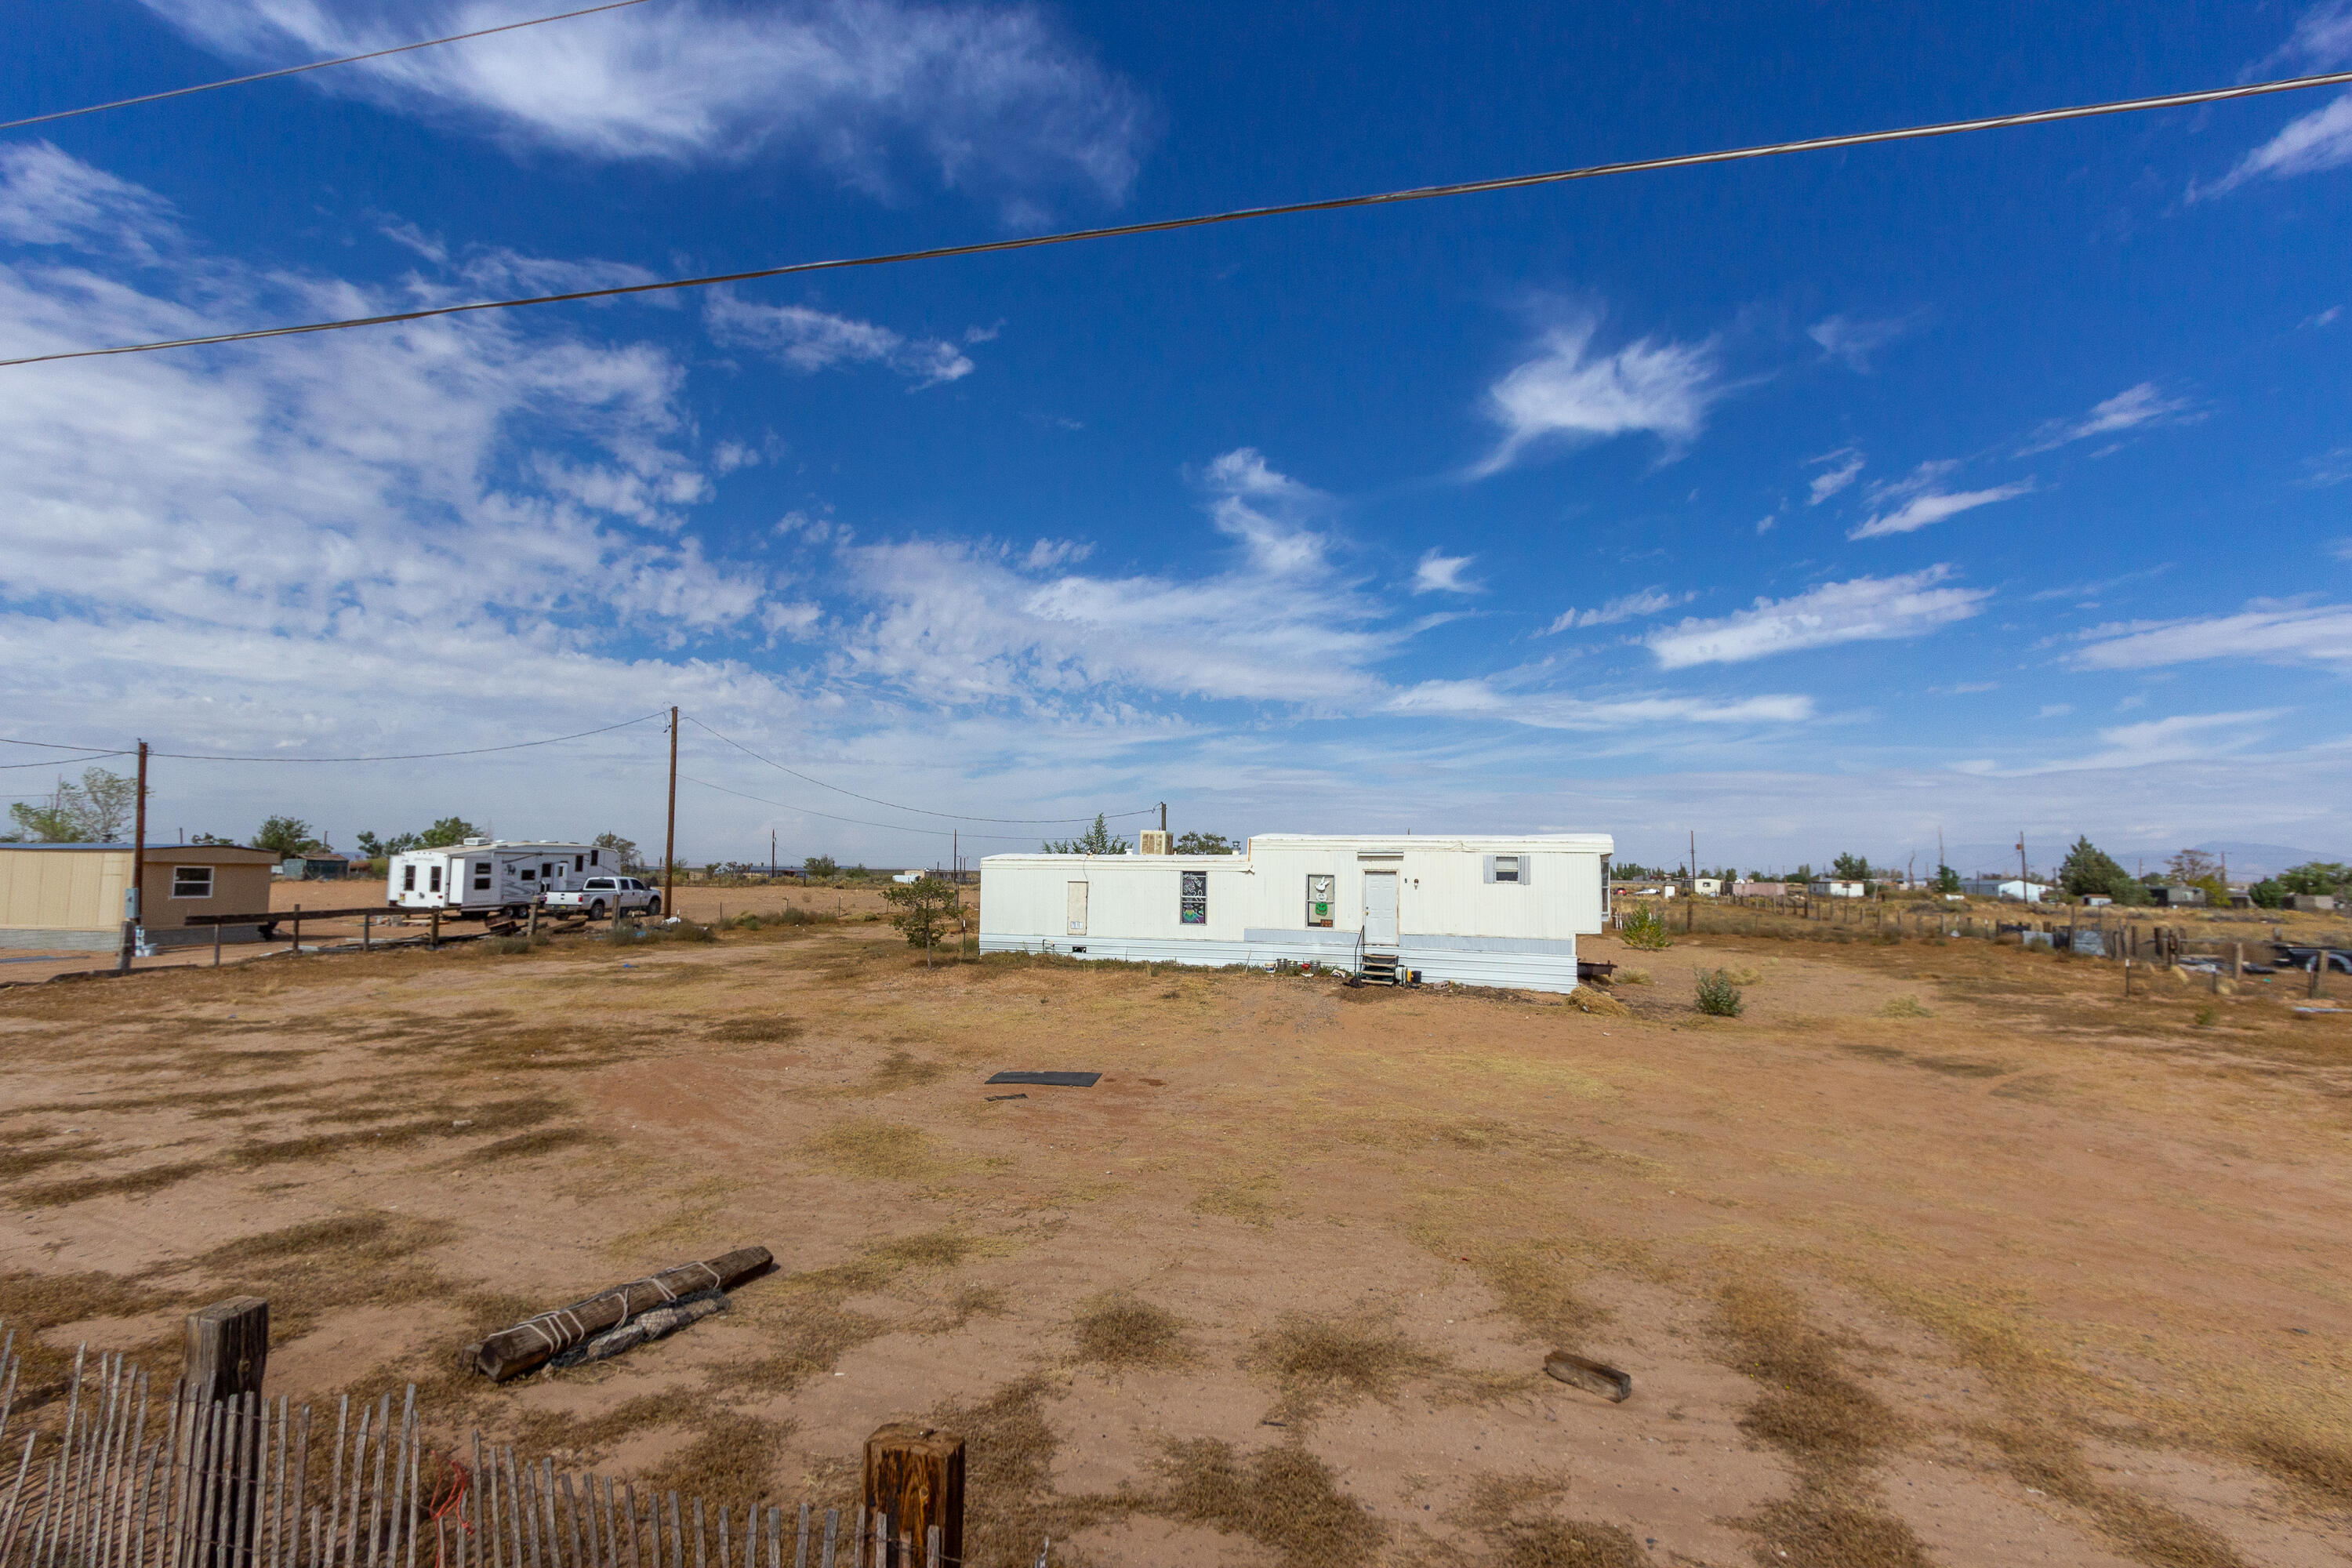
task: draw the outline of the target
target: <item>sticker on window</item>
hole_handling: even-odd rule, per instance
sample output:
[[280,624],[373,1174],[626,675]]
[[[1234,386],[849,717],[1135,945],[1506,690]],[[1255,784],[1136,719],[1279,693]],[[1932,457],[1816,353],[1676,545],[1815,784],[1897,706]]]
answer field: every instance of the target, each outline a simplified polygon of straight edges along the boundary
[[1311,875],[1307,878],[1307,925],[1311,928],[1328,928],[1333,926],[1336,877],[1329,875]]
[[1205,925],[1207,917],[1207,873],[1203,871],[1181,871],[1180,922],[1188,925]]

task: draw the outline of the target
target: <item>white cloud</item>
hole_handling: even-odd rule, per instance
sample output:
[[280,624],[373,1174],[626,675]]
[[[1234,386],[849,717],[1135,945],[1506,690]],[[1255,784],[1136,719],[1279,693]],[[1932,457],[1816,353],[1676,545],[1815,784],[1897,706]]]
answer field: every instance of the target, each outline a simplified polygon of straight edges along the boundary
[[1696,599],[1696,590],[1675,595],[1653,586],[1615,598],[1596,608],[1565,611],[1538,635],[1551,635],[1569,630],[1623,623],[1628,620],[1654,615]]
[[1433,547],[1423,554],[1417,565],[1412,587],[1415,595],[1435,592],[1469,594],[1483,591],[1478,584],[1464,581],[1462,574],[1475,557],[1471,556],[1447,556]]
[[2077,668],[2112,669],[2143,668],[2221,658],[2244,658],[2276,664],[2315,664],[2352,672],[2352,606],[2256,605],[2236,615],[2103,626],[2082,633],[2085,644],[2071,660]]
[[[811,0],[747,8],[695,0],[665,3],[369,61],[299,79],[311,90],[353,93],[393,111],[478,125],[502,140],[602,160],[741,161],[772,148],[879,194],[894,185],[893,165],[911,158],[929,165],[941,184],[999,197],[1013,214],[1034,211],[1034,192],[1069,185],[1117,201],[1130,186],[1153,118],[1143,99],[1037,6],[911,3],[908,0]],[[142,0],[197,43],[239,63],[264,66],[351,54],[516,19],[512,5],[478,0]]]
[[1244,542],[1259,571],[1280,578],[1318,574],[1325,565],[1329,538],[1306,526],[1306,519],[1328,508],[1328,499],[1314,489],[1272,469],[1256,449],[1241,447],[1213,458],[1202,476],[1203,486],[1213,499],[1210,514],[1219,530]]
[[1948,492],[1930,490],[1912,496],[1893,510],[1874,515],[1848,532],[1850,541],[1913,531],[1969,510],[2011,499],[2032,491],[2035,484],[2030,479],[1975,491]]
[[1856,372],[1867,373],[1874,354],[1907,333],[1916,322],[1916,317],[1868,318],[1840,314],[1830,316],[1808,328],[1808,334],[1828,357],[1839,360]]
[[724,289],[711,290],[705,302],[705,322],[715,342],[754,348],[798,370],[812,374],[838,364],[878,363],[927,387],[960,379],[974,371],[974,363],[955,345],[940,339],[909,338],[877,324],[796,305],[771,306],[749,303]]
[[1472,471],[1479,477],[1495,473],[1517,461],[1530,446],[1555,439],[1605,438],[1633,433],[1653,433],[1677,443],[1696,436],[1709,406],[1720,395],[1716,351],[1711,343],[1683,344],[1643,338],[1612,353],[1595,356],[1590,352],[1597,323],[1587,321],[1546,333],[1539,354],[1509,371],[1488,390],[1488,413],[1506,433],[1499,446]]
[[1389,712],[1408,715],[1500,718],[1535,728],[1579,731],[1611,731],[1655,726],[1782,724],[1803,722],[1815,716],[1813,701],[1807,696],[1780,694],[1722,700],[1702,698],[1645,696],[1619,699],[1573,699],[1554,694],[1516,691],[1488,680],[1426,680],[1396,693],[1385,706]]
[[157,245],[173,235],[173,208],[162,197],[75,159],[46,141],[0,145],[0,238],[22,245],[70,247],[123,255],[143,261],[152,259]]
[[2173,717],[2097,730],[2101,749],[2080,756],[2044,760],[2008,768],[1988,760],[1962,764],[1962,771],[1990,777],[2023,777],[2057,773],[2128,769],[2211,760],[2242,752],[2262,739],[2263,727],[2287,710],[2273,709]]
[[2269,141],[2246,153],[2225,176],[2209,184],[2192,182],[2185,195],[2191,203],[2224,195],[2253,180],[2267,178],[2284,179],[2337,167],[2352,160],[2352,94],[2347,94],[2289,122]]
[[2194,407],[2189,399],[2166,398],[2155,384],[2142,382],[2096,405],[2087,415],[2078,419],[2049,421],[2040,427],[2019,455],[2029,456],[2087,438],[2121,432],[2154,423],[2173,423]]
[[1753,607],[1716,620],[1689,619],[1653,633],[1644,640],[1660,666],[1670,669],[1706,663],[1738,662],[1787,652],[1859,640],[1901,638],[1920,636],[1979,614],[1990,591],[1942,585],[1951,574],[1951,567],[1942,565],[1892,578],[1864,577],[1822,586],[1783,601],[1759,599]]
[[1810,481],[1808,505],[1817,506],[1848,488],[1861,473],[1866,462],[1863,454],[1852,448],[1846,448],[1812,460],[1815,465],[1834,462],[1837,466],[1817,475]]

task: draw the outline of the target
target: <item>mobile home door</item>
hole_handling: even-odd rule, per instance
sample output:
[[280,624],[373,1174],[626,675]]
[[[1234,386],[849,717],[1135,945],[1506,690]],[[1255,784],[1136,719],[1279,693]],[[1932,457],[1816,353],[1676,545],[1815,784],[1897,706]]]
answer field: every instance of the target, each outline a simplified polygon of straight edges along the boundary
[[1087,935],[1088,897],[1088,882],[1073,880],[1066,884],[1066,934],[1073,936]]
[[1363,941],[1368,948],[1394,949],[1399,940],[1398,873],[1391,871],[1368,871],[1363,874],[1364,895]]

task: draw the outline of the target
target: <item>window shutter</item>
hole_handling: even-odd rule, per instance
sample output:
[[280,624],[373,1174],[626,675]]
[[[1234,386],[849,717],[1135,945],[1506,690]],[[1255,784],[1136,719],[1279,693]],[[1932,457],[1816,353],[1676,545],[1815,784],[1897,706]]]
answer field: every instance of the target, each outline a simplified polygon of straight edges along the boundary
[[1534,856],[1523,852],[1518,858],[1518,881],[1521,886],[1530,885],[1532,880],[1531,873]]
[[1493,884],[1496,879],[1495,856],[1488,855],[1482,858],[1483,863],[1483,880],[1488,884]]

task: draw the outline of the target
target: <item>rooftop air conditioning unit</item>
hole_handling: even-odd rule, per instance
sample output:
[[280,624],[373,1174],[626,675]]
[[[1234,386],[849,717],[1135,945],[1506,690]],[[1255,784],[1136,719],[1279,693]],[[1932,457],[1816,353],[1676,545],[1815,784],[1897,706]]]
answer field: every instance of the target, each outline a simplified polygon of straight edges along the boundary
[[1139,853],[1142,855],[1169,855],[1173,853],[1171,834],[1164,830],[1141,830],[1139,835]]

